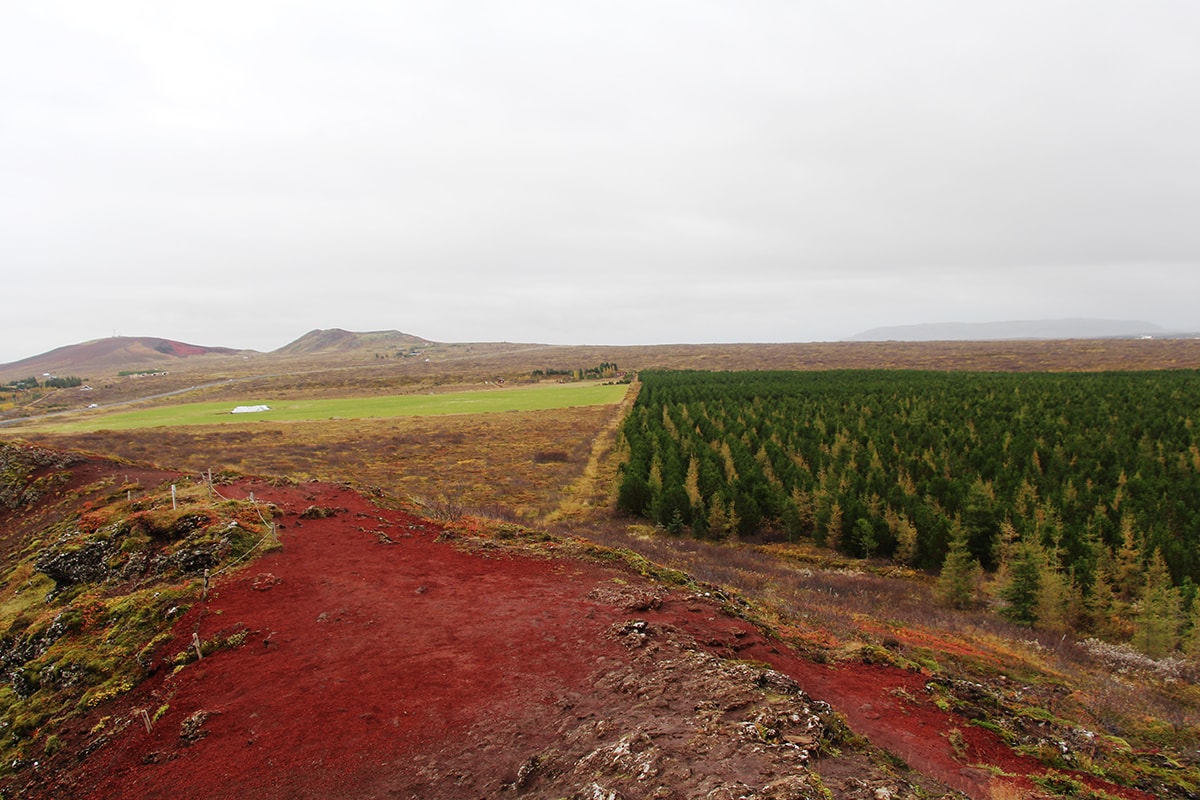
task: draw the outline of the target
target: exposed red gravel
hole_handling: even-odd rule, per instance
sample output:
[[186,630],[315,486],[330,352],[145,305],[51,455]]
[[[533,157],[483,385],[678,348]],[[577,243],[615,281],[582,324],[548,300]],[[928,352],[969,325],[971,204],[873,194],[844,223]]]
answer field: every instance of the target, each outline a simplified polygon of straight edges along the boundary
[[[452,741],[482,716],[516,716],[523,738],[539,739],[538,709],[558,692],[582,688],[599,660],[619,656],[620,646],[603,635],[620,611],[586,600],[588,591],[617,572],[577,562],[469,554],[436,540],[439,531],[417,517],[378,509],[355,493],[334,486],[276,488],[248,482],[232,488],[286,508],[279,536],[284,546],[231,578],[216,580],[208,602],[195,608],[177,625],[177,642],[162,653],[170,658],[197,633],[201,641],[243,625],[250,630],[246,645],[212,654],[173,676],[163,674],[144,686],[135,701],[151,710],[170,704],[149,735],[142,726],[130,726],[116,742],[96,752],[71,779],[74,796],[96,798],[371,797],[388,775],[410,769],[416,753]],[[197,712],[207,713],[203,738],[190,743],[179,737],[184,720]],[[311,505],[340,510],[330,518],[301,520],[298,513]]]
[[[1036,797],[1032,784],[1026,776],[1043,774],[1046,770],[1039,762],[1014,752],[995,733],[971,724],[958,715],[941,711],[928,698],[926,687],[928,676],[887,665],[857,663],[830,665],[816,663],[769,639],[744,620],[726,619],[724,635],[708,626],[695,626],[696,616],[682,615],[676,601],[651,614],[681,624],[707,646],[742,659],[764,662],[797,681],[811,695],[831,703],[855,732],[896,756],[913,768],[973,798],[1004,796],[1007,789],[1024,792],[1023,796]],[[1152,800],[1154,795],[1075,775],[1094,788],[1132,800]],[[958,751],[952,742],[952,730],[962,736]]]
[[[194,607],[177,623],[175,639],[157,654],[163,664],[192,641],[248,630],[244,645],[211,653],[174,674],[166,665],[135,691],[99,708],[77,728],[75,752],[104,732],[119,731],[83,760],[24,773],[15,796],[28,798],[133,799],[238,798],[305,800],[311,798],[488,797],[517,782],[525,758],[553,747],[572,708],[597,692],[598,675],[630,660],[630,650],[611,634],[613,627],[636,616],[662,629],[684,632],[707,652],[770,664],[845,716],[853,730],[903,759],[915,771],[976,799],[1031,787],[1025,779],[1000,780],[978,763],[1018,776],[1042,771],[1034,761],[1016,755],[991,733],[924,702],[926,677],[887,666],[825,666],[806,660],[695,594],[662,590],[621,568],[583,561],[514,556],[501,549],[465,551],[441,540],[436,525],[402,512],[380,509],[363,496],[342,487],[313,484],[279,487],[247,480],[222,491],[232,496],[254,496],[282,508],[279,536],[283,546],[236,573],[215,578],[207,602]],[[663,600],[634,613],[596,589],[641,586]],[[337,510],[331,517],[301,519],[309,506]],[[966,745],[956,754],[949,731],[958,728]],[[1104,787],[1115,796],[1149,798],[1149,794]],[[165,707],[150,731],[141,720]]]

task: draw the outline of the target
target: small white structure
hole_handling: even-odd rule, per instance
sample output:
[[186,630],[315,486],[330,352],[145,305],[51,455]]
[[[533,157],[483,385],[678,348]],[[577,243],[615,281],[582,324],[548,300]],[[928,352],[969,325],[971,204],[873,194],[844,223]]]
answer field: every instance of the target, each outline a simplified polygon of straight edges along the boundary
[[230,412],[234,414],[247,413],[257,413],[271,410],[269,406],[265,405],[253,405],[249,406],[237,406]]

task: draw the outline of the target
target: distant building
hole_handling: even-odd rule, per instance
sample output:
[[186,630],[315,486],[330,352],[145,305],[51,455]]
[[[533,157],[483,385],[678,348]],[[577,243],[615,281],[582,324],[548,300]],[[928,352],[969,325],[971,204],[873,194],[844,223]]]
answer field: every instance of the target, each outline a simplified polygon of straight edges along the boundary
[[237,406],[230,412],[234,414],[247,413],[257,413],[271,410],[269,406],[265,405],[253,405],[249,406]]

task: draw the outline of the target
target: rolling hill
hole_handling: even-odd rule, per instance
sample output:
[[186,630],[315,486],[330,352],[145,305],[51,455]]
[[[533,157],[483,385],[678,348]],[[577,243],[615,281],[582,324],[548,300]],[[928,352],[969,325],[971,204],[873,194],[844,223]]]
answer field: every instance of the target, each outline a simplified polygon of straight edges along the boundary
[[272,352],[279,355],[311,355],[335,352],[343,352],[368,348],[379,350],[399,349],[430,344],[428,340],[395,330],[367,332],[352,332],[337,328],[315,329],[305,334],[294,341]]
[[0,379],[17,379],[33,375],[39,376],[47,373],[60,375],[129,368],[165,369],[182,359],[204,355],[232,356],[251,351],[222,347],[200,346],[164,338],[116,336],[60,347],[45,353],[0,366]]

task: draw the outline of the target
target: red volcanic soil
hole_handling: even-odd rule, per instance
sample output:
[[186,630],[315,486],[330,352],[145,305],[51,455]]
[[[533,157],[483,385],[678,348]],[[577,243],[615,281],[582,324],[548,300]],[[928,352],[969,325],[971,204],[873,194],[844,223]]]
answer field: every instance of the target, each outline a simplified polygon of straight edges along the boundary
[[[537,557],[484,541],[457,543],[428,521],[378,506],[346,488],[318,484],[278,487],[247,481],[221,490],[229,496],[254,496],[280,507],[280,549],[213,583],[206,602],[195,605],[177,624],[175,640],[159,650],[157,672],[137,689],[101,707],[63,736],[69,743],[54,758],[22,771],[3,789],[5,798],[281,800],[395,798],[795,798],[820,796],[820,784],[837,798],[971,796],[1037,796],[1023,778],[999,779],[984,764],[1016,777],[1042,771],[1034,762],[1017,756],[990,733],[928,703],[924,677],[887,666],[820,666],[800,657],[744,621],[726,614],[705,593],[661,587],[622,566],[572,557]],[[822,699],[843,715],[854,731],[905,760],[912,770],[899,769],[861,747],[843,743],[837,756],[817,751],[832,734],[832,717]],[[210,653],[173,674],[167,662],[191,642],[246,631],[244,644]],[[956,753],[949,732],[956,727],[965,741]],[[1105,787],[1118,796],[1138,798],[1149,795]]]

